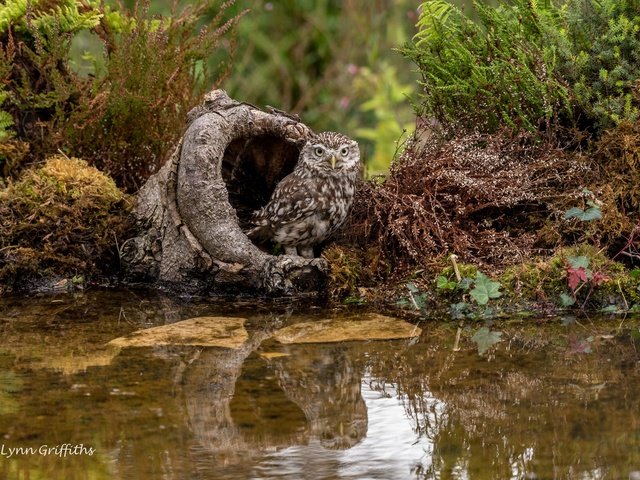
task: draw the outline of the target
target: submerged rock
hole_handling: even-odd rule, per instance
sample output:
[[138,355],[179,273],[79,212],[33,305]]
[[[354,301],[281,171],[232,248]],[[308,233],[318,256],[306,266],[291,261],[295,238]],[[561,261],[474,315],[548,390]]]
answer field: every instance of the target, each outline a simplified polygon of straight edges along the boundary
[[280,352],[259,352],[259,356],[264,359],[267,360],[271,360],[275,358],[277,358],[286,357],[290,355],[288,353]]
[[286,344],[311,343],[327,343],[349,341],[382,340],[399,339],[417,337],[422,333],[420,328],[401,319],[375,314],[367,314],[360,317],[344,319],[340,318],[294,324],[276,331],[274,337],[278,342]]
[[225,317],[197,317],[166,325],[135,331],[128,335],[111,340],[107,345],[115,347],[143,347],[173,345],[182,345],[238,349],[248,340],[248,334],[244,327],[245,318]]

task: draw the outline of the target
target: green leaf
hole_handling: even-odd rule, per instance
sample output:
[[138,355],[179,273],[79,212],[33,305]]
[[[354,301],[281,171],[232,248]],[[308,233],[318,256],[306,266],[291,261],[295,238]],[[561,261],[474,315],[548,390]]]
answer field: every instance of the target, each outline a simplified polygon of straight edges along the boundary
[[419,290],[415,285],[414,283],[407,283],[406,286],[407,288],[410,292],[415,294],[419,292]]
[[561,293],[559,298],[561,306],[565,308],[569,307],[575,304],[576,300],[571,296],[565,293]]
[[495,344],[501,341],[502,332],[496,331],[491,331],[486,327],[482,327],[474,334],[471,340],[476,343],[478,350],[479,355],[481,356]]
[[[349,296],[344,299],[343,303],[346,305],[363,305],[367,303],[365,299],[361,297],[355,296]],[[398,304],[401,302],[397,302]]]
[[473,279],[472,279],[468,277],[464,277],[458,284],[458,285],[461,289],[466,291],[470,289],[470,288],[473,283]]
[[408,308],[413,307],[413,306],[409,300],[405,298],[400,298],[396,303],[397,306],[401,308]]
[[427,298],[427,297],[426,293],[422,293],[420,294],[414,295],[414,300],[416,305],[419,310],[424,310],[426,306]]
[[578,218],[583,221],[588,221],[597,220],[602,218],[602,213],[600,208],[596,206],[595,207],[591,207],[584,211],[583,215]]
[[600,208],[591,202],[590,204],[595,206],[592,206],[586,210],[578,207],[574,207],[570,209],[565,212],[564,217],[566,219],[576,218],[582,221],[590,221],[600,219],[602,218],[602,213]]
[[499,291],[501,284],[491,280],[485,275],[480,272],[477,272],[475,280],[475,287],[470,292],[471,297],[480,305],[486,305],[491,298],[497,298],[503,295]]
[[608,305],[608,306],[601,309],[601,312],[606,313],[617,313],[620,311],[618,307],[615,305]]
[[456,282],[451,281],[446,277],[441,275],[436,278],[436,285],[437,289],[439,289],[452,290],[456,288],[457,284]]
[[587,269],[589,265],[589,258],[586,256],[577,256],[573,257],[566,257],[566,259],[570,266],[574,269],[582,268]]
[[568,219],[576,217],[584,213],[584,210],[578,207],[573,207],[571,208],[565,212],[564,217],[566,219]]
[[480,317],[486,320],[488,320],[494,318],[496,314],[495,310],[489,307],[485,307],[480,313]]
[[465,318],[467,313],[469,309],[469,305],[465,302],[458,302],[450,305],[450,314],[452,318],[457,320]]

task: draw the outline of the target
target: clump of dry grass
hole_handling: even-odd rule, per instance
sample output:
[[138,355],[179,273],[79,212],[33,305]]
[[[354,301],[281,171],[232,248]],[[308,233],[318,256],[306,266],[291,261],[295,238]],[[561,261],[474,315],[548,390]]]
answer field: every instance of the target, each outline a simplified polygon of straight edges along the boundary
[[118,267],[117,241],[124,237],[131,226],[128,216],[130,204],[126,195],[118,189],[112,179],[80,159],[56,156],[49,158],[41,168],[26,170],[20,179],[0,192],[0,281],[16,284],[25,278],[36,275],[89,275],[97,273],[113,273]]
[[456,253],[463,262],[475,263],[489,270],[515,263],[548,246],[538,234],[549,218],[559,218],[578,196],[590,167],[585,157],[542,142],[525,133],[499,132],[495,134],[473,133],[450,139],[431,137],[424,141],[419,140],[422,132],[418,132],[392,167],[390,174],[383,184],[367,183],[359,191],[352,213],[352,240],[362,239],[366,245],[377,244],[388,259],[395,259],[395,271],[402,272],[412,266],[433,267],[445,254]]

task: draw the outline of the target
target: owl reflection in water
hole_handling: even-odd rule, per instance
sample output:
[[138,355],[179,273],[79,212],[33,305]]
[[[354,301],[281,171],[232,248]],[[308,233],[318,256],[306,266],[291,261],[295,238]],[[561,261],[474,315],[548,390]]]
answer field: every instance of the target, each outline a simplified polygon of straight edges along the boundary
[[254,214],[252,222],[254,226],[248,233],[249,237],[261,241],[270,240],[284,247],[285,253],[291,255],[300,255],[306,258],[313,258],[313,246],[322,243],[343,224],[353,201],[356,183],[360,172],[360,154],[357,142],[342,134],[331,132],[324,132],[310,138],[303,147],[293,172],[280,181],[276,187],[268,203]]

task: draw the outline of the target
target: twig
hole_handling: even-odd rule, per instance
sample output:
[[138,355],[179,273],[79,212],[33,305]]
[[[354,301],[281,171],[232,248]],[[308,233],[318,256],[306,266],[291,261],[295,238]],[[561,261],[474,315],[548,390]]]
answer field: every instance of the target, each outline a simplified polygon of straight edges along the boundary
[[420,309],[416,302],[414,296],[413,298],[413,293],[410,289],[409,292],[409,298],[414,308],[418,311],[420,311]]
[[618,287],[624,302],[626,311],[627,310],[629,310],[629,306],[623,291],[621,287],[620,280],[619,278],[617,281],[617,283]]
[[116,247],[118,254],[119,268],[122,268],[122,263],[121,259],[122,253],[119,246],[116,234],[113,232],[114,239],[116,244]]
[[621,254],[632,258],[639,259],[640,259],[640,255],[633,254],[629,252],[624,252],[624,250]]
[[68,160],[72,160],[59,148],[57,150],[62,156]]
[[456,254],[452,254],[450,257],[451,262],[452,262],[457,281],[460,282],[462,279],[456,259],[458,258]]

